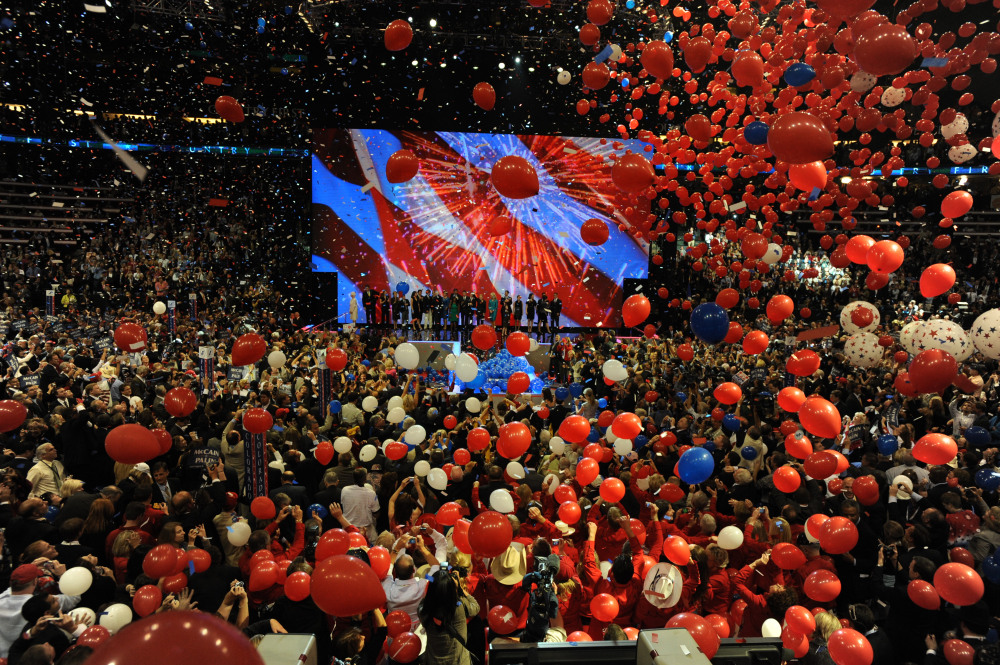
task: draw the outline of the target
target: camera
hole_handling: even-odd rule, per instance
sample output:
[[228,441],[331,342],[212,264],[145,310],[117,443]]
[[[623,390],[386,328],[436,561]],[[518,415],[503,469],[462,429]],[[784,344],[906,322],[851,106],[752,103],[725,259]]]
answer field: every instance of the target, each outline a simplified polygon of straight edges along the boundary
[[529,591],[529,600],[528,617],[521,641],[538,643],[544,639],[549,627],[549,620],[558,614],[558,603],[553,586],[553,578],[560,565],[559,557],[553,554],[547,557],[536,557],[535,562],[535,570],[525,575],[522,581],[522,589]]
[[242,581],[237,580],[233,582],[232,586],[233,588],[240,587],[244,587],[245,583]]

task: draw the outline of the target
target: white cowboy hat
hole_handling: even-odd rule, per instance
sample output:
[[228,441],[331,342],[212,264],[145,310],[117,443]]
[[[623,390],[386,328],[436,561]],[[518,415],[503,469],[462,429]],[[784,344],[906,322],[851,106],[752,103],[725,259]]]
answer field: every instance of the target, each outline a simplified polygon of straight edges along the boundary
[[519,548],[511,545],[502,554],[491,561],[490,569],[495,579],[500,583],[509,586],[517,585],[521,582],[527,571],[526,553],[523,547]]
[[560,532],[562,536],[567,537],[573,534],[576,530],[563,521],[556,521],[555,524],[556,527]]
[[679,602],[683,585],[683,578],[679,569],[668,563],[658,563],[649,570],[643,582],[642,592],[645,599],[655,607],[660,609],[672,607]]
[[[913,485],[911,479],[903,475],[899,475],[894,478],[892,482],[892,486],[897,486],[897,498],[901,500],[910,500],[913,490]],[[899,485],[903,485],[905,487],[898,487]]]

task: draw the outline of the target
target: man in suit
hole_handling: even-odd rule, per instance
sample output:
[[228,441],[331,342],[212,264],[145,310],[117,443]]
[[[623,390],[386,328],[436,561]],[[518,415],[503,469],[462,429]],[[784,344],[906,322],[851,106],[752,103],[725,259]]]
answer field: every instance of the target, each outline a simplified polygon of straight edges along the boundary
[[284,494],[288,496],[292,505],[296,505],[304,509],[309,505],[309,498],[305,487],[295,483],[295,474],[291,471],[286,470],[282,474],[282,484],[270,491],[269,496],[273,501],[277,494]]
[[170,506],[172,497],[180,489],[176,478],[169,478],[170,467],[164,462],[157,462],[152,469],[152,474],[154,482],[152,489],[152,503]]
[[10,521],[6,534],[7,540],[15,557],[19,557],[22,551],[30,544],[41,539],[52,544],[60,542],[58,529],[47,522],[45,516],[48,509],[48,503],[39,498],[30,498],[21,503],[18,509],[18,515]]
[[852,624],[853,628],[864,635],[871,646],[874,656],[872,663],[887,663],[895,661],[893,645],[887,633],[878,626],[872,608],[862,603],[852,604],[848,609],[848,616]]

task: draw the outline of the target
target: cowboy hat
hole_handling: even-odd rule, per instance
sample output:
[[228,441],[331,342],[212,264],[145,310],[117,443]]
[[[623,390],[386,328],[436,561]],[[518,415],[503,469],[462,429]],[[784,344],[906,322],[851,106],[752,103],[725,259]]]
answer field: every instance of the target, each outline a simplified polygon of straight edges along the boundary
[[575,528],[571,527],[566,523],[562,521],[556,521],[555,524],[556,527],[560,532],[563,537],[567,537],[575,533]]
[[658,563],[649,570],[643,582],[642,592],[645,599],[655,607],[660,609],[672,607],[678,603],[681,595],[683,584],[683,578],[679,570],[670,563]]
[[490,570],[496,580],[500,583],[508,586],[512,586],[520,583],[527,571],[526,553],[523,547],[519,548],[510,545],[502,554],[491,561]]
[[[894,478],[892,482],[892,486],[897,486],[897,498],[900,500],[910,500],[913,492],[913,484],[910,478],[900,475]],[[904,487],[900,487],[901,484]]]

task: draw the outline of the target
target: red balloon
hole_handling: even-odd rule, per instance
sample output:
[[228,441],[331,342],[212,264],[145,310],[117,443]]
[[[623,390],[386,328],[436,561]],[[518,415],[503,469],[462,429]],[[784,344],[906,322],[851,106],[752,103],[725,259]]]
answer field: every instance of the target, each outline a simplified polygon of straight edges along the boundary
[[735,306],[739,301],[739,292],[735,289],[727,288],[722,290],[717,294],[716,303],[717,304],[725,309],[729,309]]
[[198,573],[205,572],[211,565],[211,555],[205,550],[198,548],[187,550],[188,557],[194,568],[194,572]]
[[320,441],[317,445],[314,455],[316,459],[321,465],[326,466],[332,461],[335,451],[333,444],[328,441]]
[[904,27],[887,23],[867,29],[856,36],[854,54],[858,64],[865,72],[878,76],[899,74],[907,68],[918,55],[917,43]]
[[816,627],[815,616],[806,608],[800,605],[795,605],[788,608],[785,613],[785,622],[791,629],[800,634],[808,636],[814,632]]
[[868,251],[866,258],[866,262],[868,266],[874,273],[883,274],[888,274],[893,272],[899,268],[902,264],[904,259],[904,250],[898,243],[892,240],[882,240],[874,243]]
[[841,583],[836,574],[828,570],[820,569],[809,574],[803,584],[803,589],[807,597],[817,602],[829,602],[837,598],[841,591]]
[[804,553],[796,546],[790,543],[777,543],[772,549],[770,559],[780,568],[784,570],[795,570],[806,563],[806,558]]
[[506,606],[500,605],[495,605],[488,611],[488,623],[492,631],[500,635],[507,635],[517,630],[519,622],[519,618],[518,614]]
[[16,400],[0,400],[0,432],[5,433],[15,430],[21,426],[27,417],[27,410],[25,406]]
[[677,347],[676,353],[678,357],[683,361],[687,362],[692,360],[694,357],[694,351],[690,344],[682,344]]
[[410,44],[412,40],[413,34],[412,28],[407,21],[400,19],[390,22],[386,28],[384,36],[384,41],[386,49],[390,51],[400,51],[406,49]]
[[871,665],[873,658],[873,652],[871,646],[866,637],[857,631],[849,628],[841,628],[830,635],[827,644],[831,658],[838,665]]
[[155,614],[126,626],[112,638],[103,643],[86,661],[88,665],[116,665],[136,661],[136,654],[142,654],[141,661],[147,665],[171,665],[183,662],[203,663],[222,662],[249,665],[263,665],[263,660],[259,652],[240,630],[234,626],[208,613],[190,611],[175,610]]
[[623,412],[614,418],[611,427],[613,434],[618,438],[633,440],[639,435],[642,430],[642,426],[641,419],[636,414],[629,412]]
[[917,354],[910,363],[908,370],[909,381],[918,393],[943,393],[954,381],[958,372],[958,365],[953,356],[947,352],[939,349],[927,349]]
[[941,598],[950,603],[957,606],[964,606],[973,605],[981,599],[984,593],[984,583],[982,577],[972,568],[965,564],[954,562],[950,562],[939,567],[935,573],[933,583]]
[[674,58],[673,53],[669,46],[662,40],[653,40],[646,44],[640,56],[640,61],[642,65],[650,75],[660,79],[667,79],[671,77],[674,66]]
[[524,356],[529,352],[531,340],[525,333],[516,331],[509,334],[505,344],[508,351],[514,356]]
[[85,629],[77,639],[76,644],[96,648],[110,638],[111,634],[106,627],[99,625],[94,625]]
[[190,389],[183,387],[177,387],[168,391],[164,397],[164,407],[169,414],[177,418],[182,418],[191,414],[195,409],[197,405],[197,397]]
[[577,496],[571,485],[560,484],[562,485],[557,486],[553,496],[556,501],[561,504],[569,501],[572,502],[577,502]]
[[622,314],[623,322],[626,327],[634,327],[639,325],[649,316],[651,309],[649,300],[644,296],[640,294],[634,294],[625,300],[622,309]]
[[727,617],[719,614],[709,614],[705,616],[705,620],[711,625],[721,639],[725,639],[729,637],[731,631]]
[[794,310],[794,302],[788,295],[779,294],[772,297],[768,302],[766,308],[766,312],[769,320],[773,323],[779,323],[783,321],[793,314]]
[[492,325],[484,323],[476,326],[472,332],[471,338],[474,346],[479,349],[484,351],[489,349],[496,345],[497,339],[497,335],[495,329]]
[[643,191],[654,184],[656,177],[653,165],[642,155],[635,153],[629,153],[618,158],[614,163],[611,170],[612,180],[619,189],[627,193],[633,194]]
[[469,528],[468,535],[468,541],[474,552],[480,556],[489,558],[498,556],[504,552],[511,543],[513,536],[512,524],[505,515],[491,510],[480,513],[473,521]]
[[781,637],[782,643],[785,648],[790,650],[795,658],[801,658],[805,657],[809,650],[810,643],[808,637],[793,630],[790,626],[786,624],[781,633]]
[[594,246],[599,246],[604,244],[609,238],[609,230],[607,224],[602,220],[595,218],[590,218],[584,222],[581,228],[581,239],[589,245]]
[[144,557],[142,567],[145,574],[151,578],[158,579],[172,574],[174,570],[178,555],[178,549],[172,545],[166,544],[161,544],[152,548]]
[[[454,429],[457,425],[457,419],[454,415],[449,415],[444,417],[443,423],[444,427],[448,430]],[[466,463],[468,460],[466,462],[462,462],[462,464]]]
[[732,72],[737,84],[742,87],[746,86],[757,87],[761,85],[764,81],[764,64],[763,60],[759,54],[750,50],[740,50],[735,56],[732,63]]
[[961,216],[969,212],[973,205],[973,197],[969,192],[956,190],[946,195],[941,204],[941,211],[943,216],[954,219]]
[[260,496],[253,499],[251,503],[251,513],[258,519],[264,520],[273,519],[276,515],[276,508],[274,502],[268,497],[264,496]]
[[126,322],[119,325],[114,332],[114,340],[117,346],[123,351],[127,353],[141,352],[146,349],[146,345],[148,338],[146,330],[139,324],[130,322]]
[[945,641],[942,648],[946,661],[951,665],[973,665],[975,658],[975,650],[971,644],[961,639],[950,639]]
[[931,298],[942,294],[948,291],[955,284],[956,278],[956,274],[954,268],[948,264],[938,263],[927,267],[921,274],[919,283],[921,294],[926,298]]
[[331,556],[345,554],[350,548],[350,539],[347,533],[343,529],[335,528],[327,531],[322,534],[316,548],[316,552],[315,557],[317,561],[323,560]]
[[519,394],[527,392],[530,386],[530,379],[526,373],[522,372],[515,372],[508,378],[507,387],[507,392],[513,394]]
[[248,590],[252,592],[263,591],[269,589],[277,583],[278,577],[278,564],[273,561],[263,561],[252,569],[248,585]]
[[738,384],[731,382],[724,382],[715,388],[713,395],[718,402],[729,405],[734,404],[742,397],[742,390]]
[[273,424],[273,419],[270,413],[266,409],[254,407],[249,409],[244,413],[242,421],[243,426],[246,431],[255,434],[262,434],[272,428]]
[[833,516],[825,524],[819,538],[820,546],[829,554],[841,554],[846,553],[853,549],[857,544],[859,536],[857,528],[847,517]]
[[467,444],[470,451],[475,452],[479,452],[488,448],[490,444],[491,440],[490,434],[486,429],[477,427],[469,432],[467,436]]
[[393,661],[404,664],[414,662],[419,657],[422,647],[420,637],[412,632],[405,632],[398,635],[391,643],[387,649],[388,656]]
[[712,55],[712,44],[706,37],[700,36],[690,40],[682,48],[685,62],[693,73],[699,73],[703,71],[710,60]]
[[847,255],[851,262],[856,264],[863,265],[867,264],[867,259],[868,253],[875,243],[874,239],[866,235],[856,235],[849,239],[844,248]]
[[608,503],[618,503],[625,495],[626,489],[624,484],[619,478],[613,477],[609,477],[602,481],[600,488],[600,496]]
[[779,160],[792,164],[801,164],[824,160],[833,153],[834,147],[830,131],[820,119],[810,113],[801,111],[794,111],[780,116],[772,122],[767,139],[768,148]]
[[455,545],[460,551],[470,555],[474,553],[468,539],[468,532],[472,522],[464,518],[456,522],[451,535]]
[[152,584],[148,584],[139,588],[134,594],[132,605],[136,614],[141,617],[145,617],[151,614],[160,607],[163,599],[163,594],[158,586]]
[[816,352],[807,349],[803,349],[794,352],[786,362],[786,370],[791,374],[802,377],[809,376],[816,372],[819,368],[820,364],[820,357]]
[[769,343],[769,339],[766,333],[762,331],[750,331],[744,339],[742,347],[745,354],[750,355],[758,355],[766,350]]
[[805,460],[804,467],[807,474],[814,479],[823,479],[827,478],[835,473],[838,461],[838,459],[830,450],[822,450],[811,453]]
[[606,64],[590,61],[585,66],[582,72],[581,77],[585,86],[593,90],[599,90],[604,88],[610,80],[610,70]]
[[491,180],[498,193],[506,198],[519,199],[529,198],[539,193],[539,183],[537,173],[531,163],[523,157],[517,156],[504,156],[494,164],[491,174]]
[[[359,559],[345,554],[329,556],[316,564],[312,577],[311,594],[314,602],[323,612],[336,617],[345,617],[354,616],[385,605],[386,596],[378,577],[372,568]],[[344,593],[345,589],[349,589],[351,593]]]
[[801,483],[801,479],[797,471],[789,466],[782,466],[775,470],[773,476],[773,481],[776,489],[784,493],[790,494],[796,491],[799,487]]
[[805,430],[813,435],[823,438],[833,438],[840,434],[842,425],[841,416],[836,406],[824,398],[816,396],[806,398],[800,407],[798,412],[799,420]]
[[385,615],[388,636],[393,639],[399,635],[406,632],[410,632],[412,628],[412,621],[408,613],[401,610],[394,610]]
[[388,159],[386,163],[386,177],[389,183],[393,184],[407,182],[416,176],[419,168],[419,160],[410,150],[402,149],[393,153]]
[[134,424],[124,424],[116,427],[109,432],[105,439],[105,445],[106,451],[111,458],[120,463],[135,465],[152,459],[160,454],[160,444],[151,431],[140,425]]
[[498,431],[497,450],[502,456],[508,459],[516,459],[520,457],[527,451],[531,444],[531,433],[527,425],[521,422],[511,422],[501,426]]
[[827,171],[823,161],[815,161],[810,163],[800,164],[793,164],[789,166],[789,181],[799,189],[806,192],[811,192],[815,189],[825,189],[827,180]]
[[572,415],[563,420],[558,430],[558,434],[561,438],[570,443],[581,443],[586,439],[590,432],[590,424],[586,417],[578,415]]
[[558,510],[559,519],[570,525],[576,524],[580,519],[582,512],[578,503],[574,500],[570,501],[566,501],[561,504]]
[[711,121],[704,114],[693,114],[686,119],[685,126],[685,131],[694,140],[707,142],[711,139],[712,131]]
[[924,609],[931,610],[937,610],[940,608],[941,600],[937,590],[928,582],[923,580],[915,579],[910,581],[907,587],[907,594],[911,601],[918,606]]
[[874,476],[860,476],[855,479],[851,489],[855,496],[861,504],[867,506],[875,504],[879,499],[880,491],[877,481]]
[[581,630],[582,631],[574,631],[570,633],[567,637],[567,642],[572,644],[578,642],[592,642],[593,638],[586,632]]
[[720,645],[720,639],[718,634],[706,619],[696,614],[685,612],[681,612],[670,618],[665,627],[670,628],[685,628],[695,641],[706,658],[711,659],[716,655]]
[[384,450],[385,454],[390,460],[397,461],[403,458],[408,454],[409,449],[406,443],[398,441],[392,441],[385,446]]
[[806,398],[805,393],[800,389],[793,387],[787,387],[779,391],[777,399],[779,407],[786,411],[793,413],[797,412]]
[[218,97],[215,102],[215,109],[218,115],[229,122],[240,123],[244,121],[245,115],[241,105],[237,100],[230,96],[224,95]]
[[584,486],[588,485],[595,480],[599,473],[599,465],[595,460],[588,458],[583,458],[577,463],[576,472],[576,478],[580,485]]
[[348,357],[346,352],[342,349],[334,347],[329,347],[326,355],[325,362],[328,368],[336,372],[342,371],[346,366],[348,362]]
[[594,619],[607,623],[613,622],[619,613],[619,604],[616,598],[610,594],[606,593],[600,593],[595,595],[591,601],[590,606],[591,612]]
[[473,89],[473,98],[476,104],[484,110],[489,111],[494,108],[496,101],[496,94],[492,85],[487,82],[478,82]]
[[[267,345],[264,339],[259,335],[255,333],[247,333],[242,335],[234,342],[230,356],[233,366],[245,366],[254,364],[262,358],[267,351]],[[329,365],[329,353],[328,355],[328,367]]]

